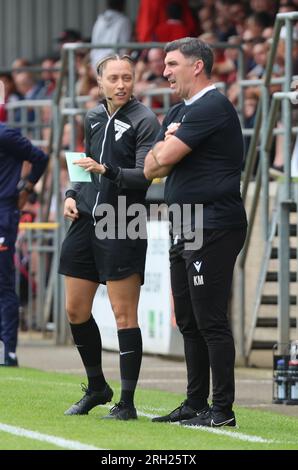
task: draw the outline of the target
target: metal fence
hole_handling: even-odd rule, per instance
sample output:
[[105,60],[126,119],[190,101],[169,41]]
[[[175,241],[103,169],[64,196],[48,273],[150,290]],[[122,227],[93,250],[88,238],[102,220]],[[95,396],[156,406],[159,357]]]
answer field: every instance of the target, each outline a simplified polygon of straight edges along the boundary
[[[290,336],[290,236],[290,209],[293,204],[298,203],[296,183],[291,176],[291,150],[292,134],[297,132],[297,127],[293,127],[291,101],[298,99],[298,93],[291,90],[293,80],[298,77],[293,77],[293,61],[292,57],[293,35],[293,23],[298,20],[298,13],[277,14],[273,35],[273,38],[263,81],[261,87],[261,96],[256,117],[254,130],[247,156],[243,182],[243,197],[246,198],[248,187],[256,160],[257,150],[260,142],[260,162],[249,220],[248,233],[245,245],[239,258],[240,290],[239,306],[240,318],[238,333],[238,353],[245,363],[250,355],[253,331],[246,338],[245,333],[247,329],[245,323],[245,269],[250,239],[255,221],[257,206],[260,198],[262,218],[264,244],[265,248],[264,261],[267,255],[266,246],[271,244],[273,226],[276,227],[276,212],[278,213],[279,227],[279,255],[278,284],[279,288],[278,303],[278,340],[280,344],[289,342]],[[284,163],[284,173],[281,191],[271,214],[269,207],[269,187],[270,177],[269,158],[277,117],[280,103],[282,103],[281,110],[281,117],[283,125],[284,147],[283,151]],[[272,81],[272,72],[281,30],[284,24],[286,29],[285,50],[285,75],[282,80],[283,92],[273,94],[270,100],[270,88]],[[256,306],[260,304],[261,286],[258,286],[255,302]],[[256,329],[257,309],[253,313],[252,330]],[[267,273],[261,270],[260,279],[264,284]]]

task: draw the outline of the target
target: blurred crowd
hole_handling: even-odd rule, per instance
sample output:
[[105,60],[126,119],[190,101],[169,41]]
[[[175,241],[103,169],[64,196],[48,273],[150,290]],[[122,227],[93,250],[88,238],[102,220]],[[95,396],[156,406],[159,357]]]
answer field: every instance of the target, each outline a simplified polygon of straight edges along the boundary
[[[215,60],[212,77],[215,83],[219,83],[233,104],[238,106],[239,86],[237,78],[239,67],[239,46],[242,46],[244,54],[244,77],[248,79],[259,79],[263,77],[272,38],[276,13],[298,11],[298,0],[204,0],[197,2],[198,7],[192,10],[184,0],[141,0],[135,26],[124,13],[124,1],[108,0],[106,12],[100,14],[95,22],[90,38],[83,38],[80,31],[69,29],[62,31],[56,40],[60,47],[69,42],[84,42],[117,44],[135,41],[140,42],[166,42],[186,36],[197,36],[213,46]],[[21,100],[37,100],[52,99],[59,79],[61,62],[59,53],[57,57],[50,55],[37,62],[31,63],[27,58],[16,58],[8,72],[0,72],[0,80],[5,84],[5,104],[0,106],[0,122],[8,119],[7,104]],[[154,47],[149,49],[128,51],[136,61],[136,77],[135,96],[146,104],[155,109],[161,120],[163,116],[164,96],[169,83],[163,78],[164,60],[163,48]],[[75,57],[76,79],[76,95],[82,98],[79,102],[81,107],[88,109],[95,107],[100,99],[96,78],[96,62],[106,54],[110,53],[112,49],[95,49],[91,51],[83,47],[76,51]],[[245,88],[243,114],[245,128],[253,127],[256,110],[260,95],[260,86],[250,86]],[[273,70],[273,77],[280,77],[284,75],[285,59],[285,30],[283,27]],[[51,108],[47,106],[41,108],[42,132],[42,140],[48,141],[51,121]],[[293,73],[298,75],[298,22],[293,29]],[[77,117],[77,151],[83,150],[83,119]],[[70,141],[70,128],[66,125],[63,138],[63,148],[68,149]],[[29,109],[27,117],[29,122],[34,120],[34,111]],[[276,166],[282,166],[280,156],[274,156]],[[20,120],[20,111],[16,110],[13,116],[15,121]],[[41,67],[38,73],[30,71],[30,66]],[[232,48],[216,47],[216,43],[223,43]],[[172,93],[169,98],[172,105],[177,99]],[[280,90],[280,85],[272,86],[272,92]]]

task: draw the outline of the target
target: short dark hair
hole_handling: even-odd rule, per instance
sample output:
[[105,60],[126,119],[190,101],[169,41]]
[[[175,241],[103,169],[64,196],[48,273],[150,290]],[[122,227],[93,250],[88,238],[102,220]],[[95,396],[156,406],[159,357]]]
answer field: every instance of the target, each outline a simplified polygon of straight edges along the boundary
[[204,42],[197,38],[187,37],[181,39],[175,40],[166,44],[165,49],[164,49],[166,53],[178,50],[187,58],[193,58],[194,60],[201,59],[204,64],[205,72],[208,78],[210,78],[214,59],[212,50],[210,46]]
[[168,4],[167,9],[167,13],[168,19],[170,19],[181,20],[183,15],[182,5],[174,2],[172,2]]
[[124,0],[107,0],[107,8],[110,9],[122,12],[125,8],[125,5],[126,1]]
[[60,33],[58,39],[57,37],[57,42],[61,43],[68,42],[77,42],[82,40],[82,37],[80,32],[76,30],[72,29],[65,29]]
[[117,54],[112,54],[107,56],[106,56],[99,61],[96,65],[96,69],[97,73],[98,76],[102,76],[103,70],[105,66],[107,63],[108,62],[112,60],[121,61],[126,61],[131,64],[131,66],[134,72],[134,62],[132,58],[128,55],[125,55],[127,54],[121,56]]

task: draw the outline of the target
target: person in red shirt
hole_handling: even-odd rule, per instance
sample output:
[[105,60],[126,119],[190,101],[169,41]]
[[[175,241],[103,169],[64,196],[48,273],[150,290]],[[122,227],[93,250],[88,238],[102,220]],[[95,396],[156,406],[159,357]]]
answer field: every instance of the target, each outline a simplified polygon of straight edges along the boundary
[[[154,40],[154,36],[156,25],[167,21],[167,6],[174,1],[168,0],[141,0],[136,23],[136,37],[139,42],[149,42]],[[174,2],[182,6],[182,20],[190,35],[197,35],[197,29],[195,21],[188,3],[183,0],[177,0]]]
[[168,4],[167,9],[167,20],[157,25],[154,34],[155,38],[154,39],[160,42],[168,42],[185,37],[189,36],[191,33],[183,22],[182,20],[183,14],[182,6],[175,2]]

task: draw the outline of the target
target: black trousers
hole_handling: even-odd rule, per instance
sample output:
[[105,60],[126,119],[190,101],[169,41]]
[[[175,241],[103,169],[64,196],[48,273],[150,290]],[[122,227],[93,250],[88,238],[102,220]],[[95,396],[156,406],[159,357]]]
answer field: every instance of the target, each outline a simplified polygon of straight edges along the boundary
[[2,340],[5,346],[5,358],[7,359],[9,353],[15,353],[17,344],[17,340],[19,319],[19,300],[16,293],[15,286],[15,270],[14,261],[15,245],[17,237],[19,218],[19,210],[16,208],[6,208],[2,207],[0,210],[0,340]]
[[203,407],[207,402],[209,391],[209,372],[211,367],[213,388],[212,398],[214,410],[231,410],[234,399],[235,389],[234,373],[235,355],[234,342],[227,315],[227,311],[234,267],[237,256],[242,248],[246,237],[246,227],[235,230],[204,230],[203,246],[197,251],[187,251],[184,247],[184,240],[180,240],[170,248],[171,282],[177,324],[184,338],[185,354],[188,378],[187,396],[201,402]]

